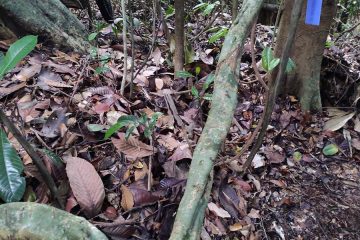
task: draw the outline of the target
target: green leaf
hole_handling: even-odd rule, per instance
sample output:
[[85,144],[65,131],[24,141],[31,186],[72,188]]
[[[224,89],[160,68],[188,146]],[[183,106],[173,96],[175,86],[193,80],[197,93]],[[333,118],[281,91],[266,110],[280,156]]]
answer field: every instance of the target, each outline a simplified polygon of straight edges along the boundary
[[262,66],[266,72],[267,72],[271,71],[269,69],[270,63],[274,58],[273,52],[271,48],[270,47],[266,47],[266,49],[265,47],[262,53]]
[[279,64],[280,60],[279,58],[275,58],[271,60],[269,66],[269,70],[270,72]]
[[212,73],[208,75],[204,84],[203,85],[203,90],[206,91],[209,87],[211,84],[212,83],[213,83],[215,79],[215,75]]
[[179,78],[183,78],[194,77],[194,75],[193,75],[187,71],[177,71],[175,74],[176,77]]
[[18,155],[16,151],[9,141],[4,131],[0,129],[0,197],[3,201],[8,202],[12,202],[19,201],[22,197],[25,191],[26,181],[25,183],[25,178],[21,176],[24,168],[22,161]]
[[5,74],[13,68],[27,55],[35,48],[37,41],[37,36],[29,35],[18,40],[10,46],[5,56],[2,61],[2,63],[0,67],[0,79],[2,78],[4,74]]
[[302,154],[298,151],[297,151],[293,153],[293,159],[295,162],[299,162],[302,158]]
[[195,69],[195,72],[196,76],[200,74],[201,70],[201,67],[197,66]]
[[150,139],[152,134],[151,135],[152,131],[148,128],[145,128],[144,131],[144,136],[149,139]]
[[134,131],[135,127],[133,124],[132,126],[128,128],[125,134],[125,139],[128,140],[128,139],[133,131]]
[[202,3],[197,4],[194,8],[193,6],[193,10],[196,11],[200,9],[203,9],[207,7],[207,5],[210,5],[207,3],[202,2]]
[[41,151],[43,151],[49,158],[56,167],[60,168],[64,167],[64,164],[62,160],[58,155],[51,151],[47,149],[41,149]]
[[286,68],[286,73],[289,73],[295,69],[296,65],[294,61],[290,58],[289,57],[288,62]]
[[2,62],[4,58],[4,55],[1,51],[0,54],[0,67],[2,64]]
[[175,9],[171,6],[170,6],[166,9],[165,13],[165,17],[166,19],[174,15],[175,13]]
[[203,99],[210,101],[212,100],[213,94],[206,93],[205,95],[204,93]]
[[121,116],[118,120],[117,123],[116,123],[109,128],[106,132],[104,138],[104,140],[108,139],[109,137],[123,127],[128,125],[132,123],[133,124],[135,125],[137,123],[137,119],[135,116],[131,115],[123,115],[125,116]]
[[88,37],[88,41],[91,41],[95,39],[98,34],[97,32],[93,32],[95,33],[91,33]]
[[220,39],[221,38],[226,36],[228,32],[228,28],[221,28],[221,29],[212,35],[209,40],[209,43],[213,43]]
[[153,131],[154,128],[158,119],[161,115],[164,115],[160,112],[155,112],[154,115],[153,113],[149,122],[149,125],[150,131]]
[[87,126],[88,130],[92,132],[96,132],[101,131],[105,129],[105,126],[100,124],[88,124]]
[[199,93],[195,86],[192,86],[191,91],[192,95],[197,98],[199,98]]
[[339,150],[338,146],[334,144],[330,144],[326,146],[325,146],[322,151],[325,156],[332,156],[336,154]]
[[205,16],[209,15],[213,10],[215,8],[216,4],[214,3],[212,4],[208,4],[204,10],[203,10],[202,14]]

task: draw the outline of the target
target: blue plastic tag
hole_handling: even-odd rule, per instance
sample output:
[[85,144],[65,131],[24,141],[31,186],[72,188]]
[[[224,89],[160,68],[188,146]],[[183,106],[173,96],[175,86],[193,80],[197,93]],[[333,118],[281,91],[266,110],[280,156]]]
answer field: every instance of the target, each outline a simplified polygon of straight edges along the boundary
[[320,23],[320,19],[322,7],[322,0],[308,0],[307,3],[306,15],[305,24],[312,25],[317,25],[317,27]]

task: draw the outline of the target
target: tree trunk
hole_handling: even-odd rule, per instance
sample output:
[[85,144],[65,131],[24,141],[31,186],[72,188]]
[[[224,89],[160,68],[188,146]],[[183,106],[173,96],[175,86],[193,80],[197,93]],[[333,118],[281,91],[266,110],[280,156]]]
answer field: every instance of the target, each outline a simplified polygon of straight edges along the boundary
[[[304,111],[311,110],[318,110],[321,108],[320,85],[320,76],[321,64],[326,41],[331,24],[336,13],[336,1],[332,0],[323,0],[322,9],[322,13],[319,26],[305,25],[306,5],[305,3],[304,6],[296,34],[295,42],[294,42],[290,57],[295,62],[296,66],[295,70],[288,74],[282,89],[281,89],[284,94],[289,94],[299,96],[302,108]],[[293,5],[293,1],[285,1],[284,9],[281,20],[279,29],[279,33],[275,50],[275,55],[280,57],[287,36],[291,14],[291,10]],[[277,74],[275,70],[273,74]]]
[[45,1],[39,0],[20,0],[14,1],[4,0],[0,0],[0,15],[4,23],[9,28],[19,37],[26,34],[31,34],[38,35],[42,38],[50,41],[59,46],[82,52],[86,52],[89,46],[86,40],[87,31],[78,19],[58,0],[49,0]]
[[174,67],[175,73],[178,71],[182,71],[183,69],[185,56],[184,55],[184,25],[184,1],[186,0],[175,0],[174,6],[175,8],[175,44],[174,63]]
[[205,126],[195,149],[190,169],[185,192],[178,209],[170,240],[193,239],[199,239],[200,232],[204,217],[205,208],[206,209],[212,186],[212,176],[213,162],[217,157],[218,152],[226,137],[231,124],[237,103],[238,93],[238,82],[242,49],[252,26],[264,0],[248,0],[243,3],[237,18],[234,22],[227,35],[224,42],[216,69],[214,84],[214,90],[212,104]]

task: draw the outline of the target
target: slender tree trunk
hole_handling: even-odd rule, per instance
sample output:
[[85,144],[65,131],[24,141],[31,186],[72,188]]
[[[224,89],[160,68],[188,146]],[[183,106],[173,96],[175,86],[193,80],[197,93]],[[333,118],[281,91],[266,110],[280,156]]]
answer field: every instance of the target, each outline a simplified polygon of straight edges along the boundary
[[184,52],[184,40],[185,36],[184,29],[184,19],[185,15],[184,10],[184,4],[185,0],[175,0],[174,6],[175,8],[175,43],[174,64],[174,68],[175,72],[183,70],[184,64],[184,57],[185,59]]
[[14,1],[4,0],[0,0],[0,15],[6,26],[8,26],[18,37],[22,35],[29,34],[38,35],[44,39],[50,40],[57,45],[82,52],[86,52],[89,46],[86,40],[87,31],[78,19],[58,0],[49,0],[45,1],[39,0],[18,0]]
[[191,239],[198,239],[203,221],[206,208],[212,185],[212,175],[213,163],[217,156],[219,150],[226,137],[232,122],[234,112],[237,104],[238,93],[238,78],[242,51],[244,43],[261,7],[263,0],[247,0],[243,4],[237,18],[230,29],[228,34],[225,39],[221,52],[215,75],[214,90],[212,104],[206,123],[198,143],[195,149],[190,169],[185,192],[180,204],[170,239],[172,240]]
[[[295,70],[288,74],[282,91],[284,93],[299,96],[303,111],[312,110],[317,110],[321,108],[320,87],[320,76],[321,64],[326,41],[331,24],[336,13],[336,1],[332,0],[323,0],[322,7],[322,13],[320,22],[320,26],[305,25],[306,8],[306,4],[304,4],[299,24],[290,57],[295,62],[296,66]],[[281,54],[287,35],[293,1],[285,1],[284,9],[279,28],[279,33],[275,50],[275,55],[278,56]],[[275,70],[273,74],[277,74]]]

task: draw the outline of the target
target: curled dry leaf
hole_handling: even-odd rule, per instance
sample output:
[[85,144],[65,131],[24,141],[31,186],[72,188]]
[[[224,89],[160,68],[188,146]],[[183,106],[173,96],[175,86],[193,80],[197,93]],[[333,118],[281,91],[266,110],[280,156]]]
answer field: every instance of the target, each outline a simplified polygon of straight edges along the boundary
[[51,90],[51,87],[64,88],[72,88],[73,86],[66,84],[62,79],[60,75],[52,72],[48,70],[42,70],[39,75],[38,78],[38,82],[37,84],[41,89],[46,90]]
[[24,81],[24,82],[28,80],[34,76],[34,75],[39,73],[41,70],[41,65],[39,64],[35,64],[23,69],[15,76],[15,80],[16,79],[20,81]]
[[345,111],[345,115],[337,115],[333,117],[325,123],[324,130],[330,131],[334,131],[338,130],[343,127],[344,127],[347,122],[351,119],[352,119],[355,114],[355,112],[350,113],[346,113]]
[[122,196],[121,201],[121,206],[126,212],[134,207],[134,198],[130,190],[127,186],[123,185],[121,187]]
[[70,184],[73,193],[79,204],[84,211],[87,217],[91,218],[98,214],[101,210],[102,205],[105,197],[105,192],[103,183],[100,177],[91,163],[81,158],[73,157],[65,157],[66,165],[66,171]]
[[131,136],[130,136],[127,141],[125,138],[125,134],[123,133],[118,133],[119,139],[115,138],[111,138],[112,142],[117,149],[119,151],[123,153],[128,157],[133,159],[146,157],[149,156],[153,155],[156,151],[156,149],[153,149],[153,147],[142,142],[136,139],[135,137]]

